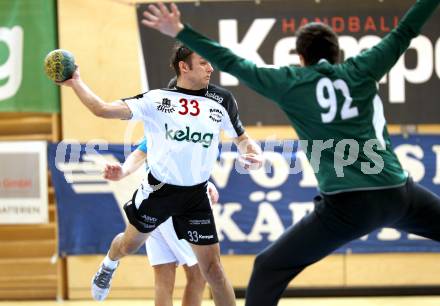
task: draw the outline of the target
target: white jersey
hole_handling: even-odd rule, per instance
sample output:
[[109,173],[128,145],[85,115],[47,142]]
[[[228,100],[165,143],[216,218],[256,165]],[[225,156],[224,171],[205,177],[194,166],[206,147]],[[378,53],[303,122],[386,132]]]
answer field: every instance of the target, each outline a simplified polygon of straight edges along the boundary
[[170,89],[158,89],[130,98],[122,100],[128,105],[133,115],[131,119],[143,121],[145,134],[148,145],[148,162],[152,175],[161,182],[182,186],[192,186],[208,180],[218,155],[218,149],[220,130],[224,129],[231,137],[238,137],[245,132],[239,117],[236,101],[230,92],[220,87],[210,84],[207,89],[197,90],[187,90],[177,87]]

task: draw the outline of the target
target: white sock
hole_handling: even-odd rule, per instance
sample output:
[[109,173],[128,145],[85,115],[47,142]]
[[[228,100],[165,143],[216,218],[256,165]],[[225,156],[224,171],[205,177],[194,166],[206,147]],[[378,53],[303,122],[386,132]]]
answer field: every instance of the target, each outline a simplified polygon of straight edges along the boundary
[[110,259],[108,254],[107,254],[104,259],[103,262],[104,265],[109,268],[113,270],[117,268],[119,260],[114,261]]

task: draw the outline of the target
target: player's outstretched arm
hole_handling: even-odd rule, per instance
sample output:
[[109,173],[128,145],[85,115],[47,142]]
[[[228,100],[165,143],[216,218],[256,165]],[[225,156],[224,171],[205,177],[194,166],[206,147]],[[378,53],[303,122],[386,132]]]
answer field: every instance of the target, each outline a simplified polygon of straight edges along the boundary
[[354,58],[347,61],[348,65],[353,64],[360,73],[359,75],[368,74],[378,82],[392,68],[400,57],[407,49],[412,39],[418,36],[423,26],[436,9],[440,2],[440,0],[418,0],[401,20],[396,28],[385,37],[377,45]]
[[196,32],[187,25],[184,26],[181,21],[181,14],[175,4],[171,4],[170,11],[164,4],[160,3],[156,5],[152,4],[148,6],[148,10],[143,12],[142,24],[153,29],[157,30],[166,35],[177,38],[184,44],[214,65],[218,69],[232,74],[249,87],[261,94],[275,101],[280,101],[289,86],[294,81],[295,76],[291,69],[285,67],[281,68],[267,67],[259,67],[254,63],[234,54],[230,49],[223,47],[216,42]]
[[107,164],[104,170],[104,178],[109,180],[118,181],[122,179],[136,171],[139,167],[143,165],[148,155],[141,150],[137,149],[131,153],[127,158],[123,164],[124,165],[116,164]]
[[107,118],[124,119],[130,119],[132,115],[131,111],[125,103],[121,101],[118,101],[110,103],[106,103],[89,88],[83,81],[80,76],[79,69],[78,66],[76,70],[73,74],[72,78],[66,81],[57,84],[66,86],[71,87],[82,103],[95,115],[99,117]]

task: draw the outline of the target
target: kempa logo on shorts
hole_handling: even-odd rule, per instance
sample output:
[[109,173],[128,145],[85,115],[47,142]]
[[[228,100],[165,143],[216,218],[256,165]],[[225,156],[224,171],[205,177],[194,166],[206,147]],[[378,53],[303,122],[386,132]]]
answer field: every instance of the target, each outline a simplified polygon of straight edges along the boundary
[[203,235],[199,234],[198,238],[200,239],[204,239],[204,240],[208,239],[212,239],[215,237],[212,235]]
[[169,124],[165,123],[165,135],[167,140],[184,141],[196,143],[201,143],[203,147],[207,148],[211,145],[213,137],[213,133],[207,133],[203,134],[202,132],[191,132],[190,127],[186,126],[184,130],[178,130],[168,129],[168,125]]

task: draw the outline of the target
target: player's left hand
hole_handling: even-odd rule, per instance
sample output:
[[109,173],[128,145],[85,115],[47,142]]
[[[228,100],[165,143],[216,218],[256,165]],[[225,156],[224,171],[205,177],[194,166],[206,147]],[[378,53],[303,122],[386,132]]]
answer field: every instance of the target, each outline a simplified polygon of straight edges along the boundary
[[122,179],[124,177],[123,172],[122,166],[119,164],[108,164],[105,166],[104,173],[104,178],[110,180],[114,181],[118,181]]
[[242,165],[244,169],[249,170],[256,170],[262,167],[263,165],[263,158],[262,154],[250,153],[240,154],[238,161]]

